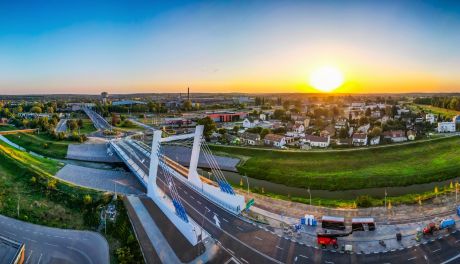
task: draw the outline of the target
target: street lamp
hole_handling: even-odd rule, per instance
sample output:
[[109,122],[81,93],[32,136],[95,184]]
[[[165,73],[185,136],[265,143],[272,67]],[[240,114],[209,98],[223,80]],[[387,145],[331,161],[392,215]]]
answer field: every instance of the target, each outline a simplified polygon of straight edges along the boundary
[[247,192],[249,196],[249,191],[250,193],[249,189],[250,191],[248,178],[245,174],[243,177],[244,178],[246,178],[247,182]]

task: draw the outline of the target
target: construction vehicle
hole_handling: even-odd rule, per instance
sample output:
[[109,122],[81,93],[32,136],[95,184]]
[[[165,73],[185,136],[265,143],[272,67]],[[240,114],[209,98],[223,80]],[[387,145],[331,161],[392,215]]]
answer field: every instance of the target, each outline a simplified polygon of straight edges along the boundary
[[439,222],[439,224],[434,222],[432,222],[426,225],[423,229],[423,234],[425,235],[429,234],[431,235],[435,233],[435,232],[443,229],[447,229],[451,228],[455,226],[455,220],[453,219],[444,219]]
[[347,232],[335,233],[337,232],[331,233],[326,232],[322,233],[317,233],[317,242],[321,247],[321,248],[325,249],[328,245],[332,245],[334,249],[337,249],[338,247],[337,238],[340,237],[344,237],[349,235],[353,232]]

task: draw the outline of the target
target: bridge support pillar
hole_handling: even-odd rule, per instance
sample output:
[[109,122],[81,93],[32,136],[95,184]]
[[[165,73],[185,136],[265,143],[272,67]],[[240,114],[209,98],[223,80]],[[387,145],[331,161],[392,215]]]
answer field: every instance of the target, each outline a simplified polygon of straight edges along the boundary
[[204,127],[203,125],[198,125],[200,126],[196,126],[193,144],[190,163],[189,167],[188,180],[196,185],[200,185],[201,183],[197,169],[200,153],[201,144]]
[[162,130],[156,130],[153,134],[153,138],[151,151],[150,156],[150,163],[148,180],[147,187],[147,194],[150,198],[155,199],[153,198],[157,196],[157,187],[156,182],[159,163],[158,151],[159,151],[160,146],[160,142],[162,134]]

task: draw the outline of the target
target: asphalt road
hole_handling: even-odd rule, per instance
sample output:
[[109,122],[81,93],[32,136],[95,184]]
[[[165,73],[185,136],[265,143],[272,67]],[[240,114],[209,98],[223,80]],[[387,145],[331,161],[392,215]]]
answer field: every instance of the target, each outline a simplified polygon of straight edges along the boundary
[[67,130],[67,119],[61,119],[57,125],[56,128],[56,132],[66,132]]
[[111,129],[111,125],[102,117],[99,114],[92,110],[87,108],[83,108],[84,111],[92,121],[97,130],[107,130]]
[[[286,237],[280,237],[269,230],[252,223],[241,217],[228,212],[199,194],[193,189],[179,180],[175,179],[177,189],[188,214],[198,223],[204,223],[204,229],[220,242],[222,246],[235,256],[239,261],[246,264],[251,263],[326,263],[330,264],[337,263],[454,263],[460,263],[460,231],[449,236],[425,242],[415,247],[381,253],[367,254],[348,254],[306,246]],[[138,166],[147,172],[149,164],[148,159],[143,153],[133,146],[132,150],[137,154],[130,157],[138,164]],[[163,183],[164,177],[163,172],[160,168],[157,183],[165,192],[169,192]],[[220,227],[218,227],[214,218],[218,219]]]
[[81,264],[86,263],[90,264],[109,263],[109,247],[107,242],[104,237],[95,232],[59,229],[42,226],[21,221],[0,215],[0,235],[25,243],[25,264],[55,263],[64,264]]

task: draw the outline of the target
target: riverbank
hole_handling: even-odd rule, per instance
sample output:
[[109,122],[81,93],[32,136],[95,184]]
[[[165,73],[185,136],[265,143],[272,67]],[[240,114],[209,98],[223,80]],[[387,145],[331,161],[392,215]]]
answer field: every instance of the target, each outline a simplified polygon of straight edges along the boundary
[[371,149],[365,149],[357,151],[317,152],[291,152],[279,150],[265,150],[238,148],[221,146],[212,146],[213,151],[217,154],[241,158],[242,162],[238,165],[238,169],[241,174],[254,178],[296,187],[326,190],[348,190],[379,187],[404,186],[451,179],[459,176],[460,166],[460,137],[450,137],[435,140],[385,148]]

